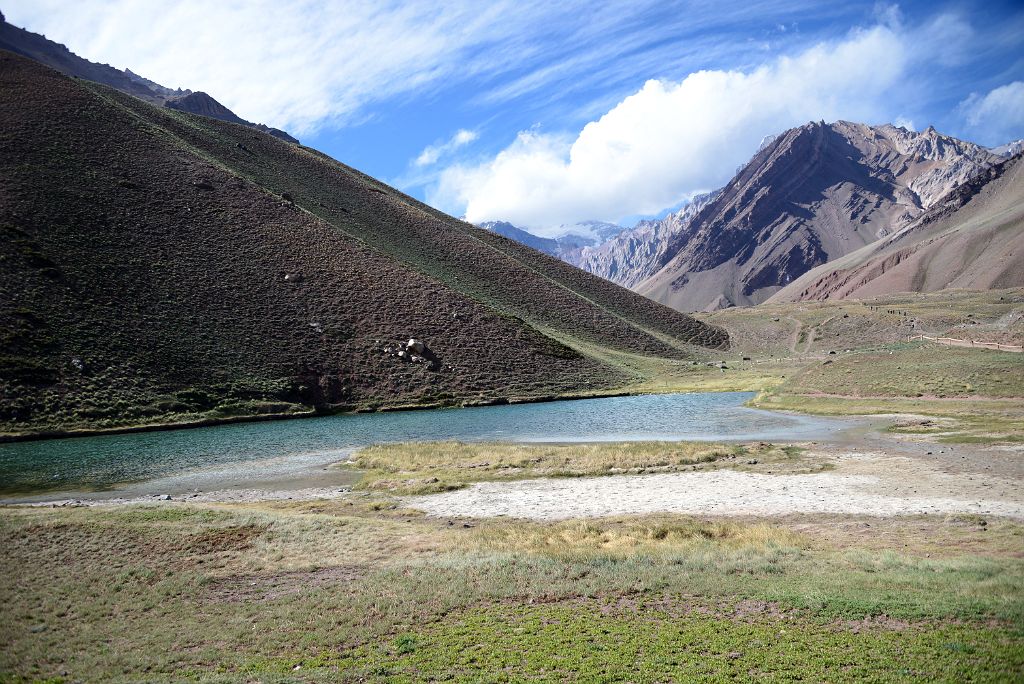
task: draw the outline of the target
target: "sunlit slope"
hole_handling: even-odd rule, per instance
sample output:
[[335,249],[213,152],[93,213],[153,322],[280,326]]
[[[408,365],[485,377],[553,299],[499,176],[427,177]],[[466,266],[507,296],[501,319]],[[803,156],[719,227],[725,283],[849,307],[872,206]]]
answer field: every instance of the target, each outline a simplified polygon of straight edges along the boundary
[[984,172],[956,189],[920,218],[898,233],[810,271],[774,295],[771,302],[832,299],[859,299],[899,292],[933,292],[949,288],[984,290],[1024,286],[1024,165],[1018,156]]
[[[0,424],[8,433],[47,427],[93,427],[294,410],[484,400],[596,391],[622,385],[623,374],[565,344],[643,355],[684,357],[697,345],[727,345],[726,333],[453,219],[320,154],[237,125],[161,109],[99,85],[68,79],[27,59],[0,52],[0,251],[1,392]],[[412,336],[426,341],[432,363],[412,364],[382,350]]]

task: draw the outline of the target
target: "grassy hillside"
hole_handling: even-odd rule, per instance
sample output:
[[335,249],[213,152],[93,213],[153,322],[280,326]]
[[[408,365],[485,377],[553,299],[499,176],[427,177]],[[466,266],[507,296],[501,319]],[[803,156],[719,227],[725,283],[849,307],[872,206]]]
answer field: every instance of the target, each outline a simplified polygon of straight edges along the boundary
[[[603,392],[632,382],[630,373],[608,359],[618,355],[686,360],[700,354],[700,346],[723,347],[729,343],[725,333],[542,255],[453,219],[313,150],[292,145],[244,127],[164,109],[93,83],[72,80],[11,53],[0,53],[0,151],[0,397],[0,431],[13,433],[52,429],[97,428],[242,416],[389,406],[445,404]],[[425,341],[425,363],[411,363],[386,350],[412,337]]]

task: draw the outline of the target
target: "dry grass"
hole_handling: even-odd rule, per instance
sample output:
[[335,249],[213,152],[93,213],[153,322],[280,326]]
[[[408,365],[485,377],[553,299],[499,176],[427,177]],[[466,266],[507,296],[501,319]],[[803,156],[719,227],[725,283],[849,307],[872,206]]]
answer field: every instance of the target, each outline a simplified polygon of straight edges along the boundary
[[575,520],[554,523],[496,522],[473,530],[457,540],[458,547],[467,550],[511,553],[516,552],[547,555],[552,557],[609,556],[616,557],[661,555],[693,550],[698,547],[712,545],[725,552],[744,549],[795,548],[806,546],[806,541],[787,528],[762,522],[744,523],[723,520],[703,521],[684,516],[644,516],[601,519]]
[[667,472],[700,467],[706,464],[737,465],[754,456],[759,463],[795,460],[798,449],[763,443],[745,445],[696,442],[644,442],[567,444],[466,443],[445,441],[374,445],[357,452],[351,465],[365,472],[359,488],[405,494],[435,493],[463,487],[471,482],[549,477],[570,477]]

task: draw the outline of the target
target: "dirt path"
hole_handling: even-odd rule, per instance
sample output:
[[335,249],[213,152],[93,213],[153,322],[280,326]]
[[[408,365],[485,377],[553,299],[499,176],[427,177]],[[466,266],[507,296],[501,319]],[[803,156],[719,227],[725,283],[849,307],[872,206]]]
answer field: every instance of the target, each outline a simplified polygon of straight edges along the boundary
[[[954,458],[954,453],[937,458],[872,451],[837,450],[821,450],[812,455],[835,466],[831,471],[815,474],[785,475],[724,470],[635,476],[620,476],[476,484],[464,490],[405,499],[405,504],[438,516],[490,517],[499,516],[548,520],[662,512],[713,515],[780,515],[792,513],[827,513],[879,515],[977,513],[1024,519],[1024,493],[1021,486],[1024,449],[1013,453],[975,449],[970,457]],[[985,459],[994,458],[1005,464],[998,474],[986,471]]]

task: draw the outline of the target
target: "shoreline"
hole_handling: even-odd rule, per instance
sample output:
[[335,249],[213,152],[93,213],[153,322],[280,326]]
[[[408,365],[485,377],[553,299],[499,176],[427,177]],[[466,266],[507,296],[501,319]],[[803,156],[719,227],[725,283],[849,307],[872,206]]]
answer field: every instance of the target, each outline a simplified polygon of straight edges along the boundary
[[[476,401],[442,402],[427,404],[389,405],[355,408],[348,406],[334,410],[319,411],[315,410],[293,413],[256,414],[218,418],[212,417],[189,421],[135,425],[107,428],[59,430],[44,430],[21,433],[0,433],[0,444],[126,434],[183,430],[241,423],[282,421],[293,419],[305,419],[373,413],[388,413],[484,407],[489,406],[528,404],[662,394],[671,393],[685,394],[700,393],[696,391],[660,392],[640,392],[627,390],[593,394],[547,395],[536,397],[501,397]],[[710,393],[720,393],[712,389]]]

